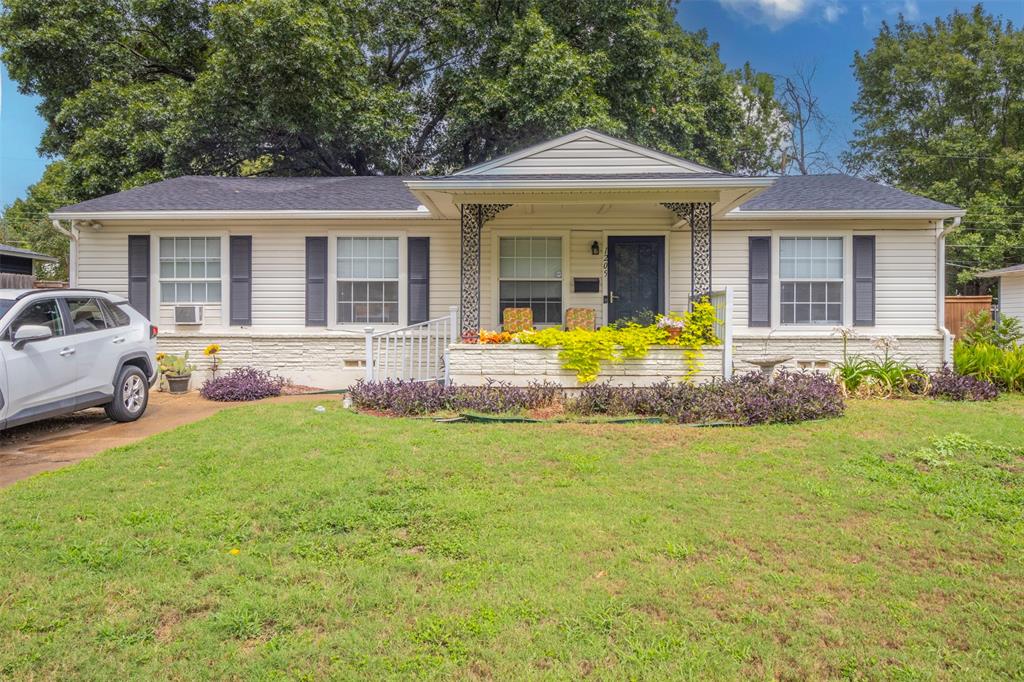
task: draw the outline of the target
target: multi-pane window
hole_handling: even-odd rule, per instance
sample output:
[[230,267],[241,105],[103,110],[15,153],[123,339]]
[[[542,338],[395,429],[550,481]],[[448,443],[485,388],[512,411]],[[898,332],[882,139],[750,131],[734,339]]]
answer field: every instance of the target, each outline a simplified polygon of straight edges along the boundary
[[839,237],[781,237],[779,244],[780,265],[779,270],[780,286],[781,324],[825,324],[838,325],[842,323],[843,273],[843,239]]
[[561,324],[562,318],[562,241],[560,237],[501,237],[499,244],[499,307],[501,311],[507,308],[532,308],[534,323],[538,325]]
[[160,299],[162,303],[219,303],[221,299],[221,246],[219,237],[160,237],[159,255]]
[[338,312],[337,319],[339,323],[372,323],[399,324],[399,239],[395,237],[339,237],[337,241],[337,298]]

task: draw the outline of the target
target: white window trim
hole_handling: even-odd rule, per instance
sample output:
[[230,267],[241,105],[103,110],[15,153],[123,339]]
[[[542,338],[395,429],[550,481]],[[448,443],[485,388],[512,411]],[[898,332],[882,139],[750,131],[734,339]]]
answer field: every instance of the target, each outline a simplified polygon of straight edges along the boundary
[[780,240],[784,237],[831,237],[843,239],[843,286],[841,327],[852,327],[852,240],[853,230],[819,229],[806,229],[804,230],[773,230],[771,236],[771,330],[787,332],[815,332],[819,334],[824,330],[828,330],[837,325],[825,324],[781,324],[781,281]]
[[[177,305],[196,305],[205,307],[216,307],[219,311],[219,320],[217,324],[208,323],[204,315],[203,327],[227,327],[225,319],[228,306],[225,301],[230,301],[229,249],[230,233],[224,230],[191,230],[186,232],[172,231],[155,231],[150,233],[150,310],[155,312],[152,321],[160,325],[163,310],[171,310]],[[221,301],[214,303],[210,302],[192,304],[162,303],[160,296],[160,270],[159,247],[161,238],[177,238],[205,238],[216,237],[220,239],[221,264]],[[173,317],[168,324],[174,326]]]
[[[372,327],[376,330],[382,331],[401,328],[408,324],[408,267],[407,244],[408,232],[400,230],[363,231],[341,230],[328,231],[328,330],[361,332],[365,327]],[[337,269],[337,242],[340,237],[361,238],[359,237],[398,238],[399,249],[398,256],[398,299],[399,303],[398,324],[373,323],[338,323],[338,303],[337,286],[338,282]],[[305,236],[319,236],[313,233]]]
[[[569,267],[571,263],[569,253],[571,246],[571,230],[551,230],[516,227],[498,227],[491,229],[491,266],[490,270],[491,300],[494,324],[493,329],[501,329],[502,325],[500,303],[500,239],[518,237],[557,237],[561,239],[561,278],[562,288],[561,323],[557,325],[538,325],[539,328],[564,326],[566,312],[569,300],[570,284]],[[481,314],[481,328],[488,328]],[[481,278],[481,284],[485,281]]]

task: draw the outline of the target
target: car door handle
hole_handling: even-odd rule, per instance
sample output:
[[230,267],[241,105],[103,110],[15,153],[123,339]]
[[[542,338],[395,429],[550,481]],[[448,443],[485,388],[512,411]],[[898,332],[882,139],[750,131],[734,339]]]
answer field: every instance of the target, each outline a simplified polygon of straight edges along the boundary
[[70,347],[66,347],[59,351],[59,355],[66,357],[75,354],[75,349]]
[[114,338],[112,342],[116,344],[123,343],[126,339],[127,338],[123,336],[119,336],[119,337]]

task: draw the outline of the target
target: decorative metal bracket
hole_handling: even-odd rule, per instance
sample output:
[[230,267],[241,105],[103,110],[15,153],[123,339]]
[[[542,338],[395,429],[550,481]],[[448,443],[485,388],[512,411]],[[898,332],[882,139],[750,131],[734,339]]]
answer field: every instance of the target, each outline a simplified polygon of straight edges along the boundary
[[480,327],[480,305],[481,235],[483,225],[512,204],[462,204],[460,208],[461,223],[460,236],[461,261],[460,274],[460,329],[462,334],[476,334]]
[[696,300],[711,293],[712,227],[711,204],[706,202],[696,203],[663,203],[662,205],[688,224],[691,234],[691,300]]

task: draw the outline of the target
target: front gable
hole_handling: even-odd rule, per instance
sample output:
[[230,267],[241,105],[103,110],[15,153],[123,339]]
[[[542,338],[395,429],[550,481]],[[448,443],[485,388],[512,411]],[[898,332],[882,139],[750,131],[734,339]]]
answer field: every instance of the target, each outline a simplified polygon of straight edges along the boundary
[[718,173],[713,169],[588,129],[578,131],[466,169],[454,174],[459,176],[490,175],[598,175],[632,173]]

